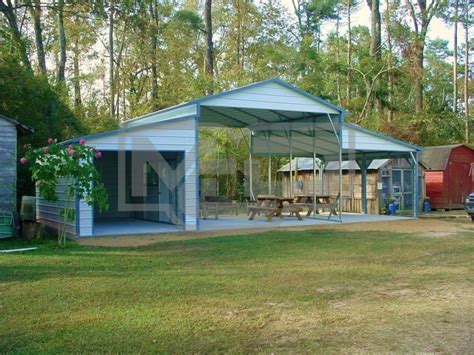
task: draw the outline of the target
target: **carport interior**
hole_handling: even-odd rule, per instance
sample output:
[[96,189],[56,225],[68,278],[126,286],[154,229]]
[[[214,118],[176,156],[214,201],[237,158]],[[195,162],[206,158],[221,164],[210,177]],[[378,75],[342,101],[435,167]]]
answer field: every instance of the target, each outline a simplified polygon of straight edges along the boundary
[[167,152],[145,151],[136,152],[126,151],[103,151],[101,159],[97,159],[95,163],[99,171],[108,194],[109,210],[102,212],[94,208],[94,235],[100,235],[104,233],[111,234],[119,234],[139,232],[142,228],[148,232],[167,230],[171,231],[184,226],[184,191],[183,187],[184,179],[183,152]]
[[[399,151],[389,150],[382,144],[375,150],[361,149],[351,141],[351,133],[359,131],[374,134],[355,125],[343,122],[343,113],[318,113],[265,109],[222,107],[207,107],[204,102],[201,107],[200,126],[205,127],[214,127],[239,128],[248,130],[249,136],[249,168],[248,177],[250,188],[250,197],[254,198],[252,166],[254,165],[252,161],[255,157],[265,157],[271,160],[274,157],[288,157],[289,161],[296,157],[306,157],[314,159],[314,184],[317,168],[319,177],[327,162],[339,162],[339,196],[342,196],[342,160],[355,160],[361,169],[362,187],[362,201],[363,211],[367,214],[367,169],[373,159],[405,158],[412,168],[413,179],[418,179],[418,158],[416,153],[409,149]],[[290,197],[293,197],[293,171],[290,175]],[[271,177],[269,171],[268,186],[268,193],[271,194]],[[417,203],[414,203],[413,214],[417,215]],[[414,191],[413,202],[417,201],[418,192]],[[418,185],[417,181],[413,180],[413,186]],[[379,140],[388,138],[380,135]],[[343,137],[349,141],[343,144]],[[312,190],[316,191],[315,185]]]

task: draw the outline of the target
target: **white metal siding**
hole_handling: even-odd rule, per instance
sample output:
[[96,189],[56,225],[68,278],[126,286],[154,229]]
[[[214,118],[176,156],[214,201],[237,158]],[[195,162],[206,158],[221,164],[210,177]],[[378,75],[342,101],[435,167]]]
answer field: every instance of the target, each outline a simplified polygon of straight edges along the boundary
[[202,102],[202,106],[232,107],[241,108],[264,109],[292,111],[326,113],[338,114],[339,112],[332,108],[320,103],[313,99],[275,82],[269,82],[261,85],[245,88],[239,91],[221,95]]
[[[134,129],[124,130],[114,134],[91,137],[86,143],[98,150],[106,150],[115,151],[119,150],[168,151],[184,151],[185,167],[184,201],[185,205],[185,230],[190,231],[197,229],[197,198],[196,175],[197,162],[196,151],[197,130],[195,118],[190,118],[177,121],[164,122],[159,125],[144,127],[137,127]],[[80,236],[89,236],[93,234],[92,226],[89,221],[93,221],[93,208],[81,203],[80,216]]]
[[184,120],[167,122],[159,125],[144,127],[138,127],[132,130],[126,129],[113,133],[101,136],[92,137],[87,140],[87,144],[94,147],[99,150],[142,150],[181,151],[186,147],[190,147],[195,145],[195,138],[196,140],[194,118],[190,118]]
[[87,204],[83,199],[79,203],[79,211],[78,215],[79,221],[79,232],[78,236],[92,236],[93,234],[93,208]]
[[[63,218],[60,214],[62,208],[66,206],[65,190],[68,185],[73,182],[69,181],[66,185],[66,179],[60,179],[57,187],[56,194],[58,198],[57,202],[48,201],[40,197],[39,194],[38,187],[36,190],[36,205],[37,221],[48,228],[55,230],[62,228],[63,222]],[[68,223],[66,229],[68,235],[75,236],[76,234],[76,220]],[[76,199],[74,198],[69,202],[69,206],[75,208],[76,204]],[[77,216],[77,210],[76,212],[76,218]]]

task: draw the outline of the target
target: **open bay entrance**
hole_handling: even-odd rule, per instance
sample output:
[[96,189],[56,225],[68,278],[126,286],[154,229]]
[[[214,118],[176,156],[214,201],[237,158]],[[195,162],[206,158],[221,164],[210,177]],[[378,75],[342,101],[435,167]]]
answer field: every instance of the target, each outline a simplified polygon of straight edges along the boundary
[[184,152],[164,152],[142,151],[138,152],[122,151],[104,151],[101,159],[97,159],[96,163],[109,197],[109,209],[103,213],[94,209],[94,226],[95,234],[100,234],[102,229],[117,228],[117,234],[124,234],[125,229],[129,233],[142,233],[144,229],[154,232],[161,228],[170,229],[165,225],[184,227]]

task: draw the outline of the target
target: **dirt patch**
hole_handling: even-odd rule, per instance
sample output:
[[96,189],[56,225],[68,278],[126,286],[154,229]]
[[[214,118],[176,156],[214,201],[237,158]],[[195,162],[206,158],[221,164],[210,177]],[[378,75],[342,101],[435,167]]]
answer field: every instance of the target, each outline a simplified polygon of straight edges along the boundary
[[[421,237],[449,237],[464,232],[469,231],[474,232],[474,224],[458,223],[448,222],[440,220],[402,220],[371,222],[344,224],[322,225],[295,227],[277,230],[289,230],[293,231],[302,230],[310,230],[333,229],[348,231],[383,231],[405,233],[415,233]],[[274,230],[274,228],[248,228],[250,229],[232,230],[226,230],[207,232],[189,232],[161,234],[96,237],[78,239],[78,243],[82,245],[110,247],[136,247],[149,245],[162,242],[190,240],[224,236],[244,235],[258,233],[262,233]]]

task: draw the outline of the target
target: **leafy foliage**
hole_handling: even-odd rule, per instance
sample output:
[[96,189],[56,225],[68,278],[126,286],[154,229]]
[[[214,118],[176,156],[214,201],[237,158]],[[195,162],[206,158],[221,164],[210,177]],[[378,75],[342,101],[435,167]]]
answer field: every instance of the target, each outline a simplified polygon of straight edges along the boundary
[[[358,0],[333,1],[294,0],[288,9],[281,0],[252,1],[212,0],[213,76],[206,72],[207,44],[203,2],[187,0],[180,1],[132,0],[65,1],[63,14],[67,58],[65,83],[59,83],[56,78],[61,59],[57,7],[55,2],[34,0],[12,2],[0,0],[0,112],[16,118],[36,129],[34,135],[26,138],[34,146],[40,146],[47,137],[54,136],[60,139],[117,128],[121,121],[202,96],[273,77],[280,77],[312,93],[344,107],[353,113],[348,119],[369,128],[385,132],[408,141],[424,145],[452,143],[465,139],[463,111],[464,90],[472,96],[472,81],[462,67],[465,50],[459,46],[457,79],[453,79],[452,54],[446,42],[425,36],[434,17],[442,18],[449,23],[459,21],[459,31],[470,26],[472,19],[470,2],[459,2],[456,17],[452,1],[432,0],[433,6],[426,6],[426,1],[378,1],[383,33],[381,46],[374,56],[372,43],[377,33],[365,26],[347,26],[352,15],[364,5]],[[245,144],[231,142],[236,133],[229,130],[219,133],[229,137],[216,141],[238,148],[240,162],[245,158]],[[20,193],[31,193],[32,187],[24,182],[25,170],[20,168]],[[42,70],[39,64],[41,42],[45,52],[46,71]],[[205,145],[221,151],[231,151],[227,146],[216,147],[204,137]],[[458,82],[459,90],[456,98],[452,89],[454,82]],[[450,114],[457,105],[459,114]],[[460,85],[466,79],[468,85]]]
[[67,224],[75,220],[75,200],[84,200],[90,206],[95,205],[100,211],[108,209],[108,196],[98,171],[94,163],[94,158],[99,159],[102,154],[93,148],[86,145],[84,139],[77,144],[64,145],[58,144],[56,139],[48,138],[48,145],[40,149],[33,149],[28,143],[24,147],[26,151],[24,157],[20,158],[20,164],[28,165],[32,173],[32,178],[36,183],[40,197],[55,202],[59,201],[58,191],[61,190],[62,198],[61,204],[62,208],[60,213],[63,218],[63,225],[58,237],[58,242],[61,247],[65,247]]

